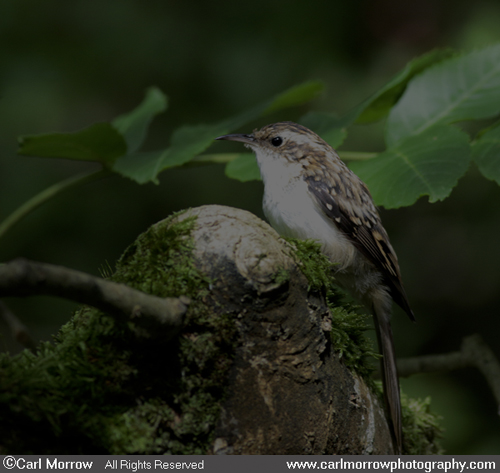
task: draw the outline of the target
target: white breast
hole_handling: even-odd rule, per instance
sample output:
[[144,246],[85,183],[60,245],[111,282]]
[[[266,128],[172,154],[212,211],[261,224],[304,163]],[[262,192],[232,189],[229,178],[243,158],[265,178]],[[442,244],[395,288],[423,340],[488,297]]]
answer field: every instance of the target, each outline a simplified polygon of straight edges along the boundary
[[334,222],[325,215],[316,203],[314,198],[309,191],[306,183],[301,176],[302,167],[298,162],[284,163],[268,156],[259,163],[265,186],[263,204],[264,213],[275,230],[282,235],[302,239],[314,239],[322,244],[322,249],[333,262],[339,263],[338,270],[345,270],[352,264],[357,251],[347,238],[339,231]]

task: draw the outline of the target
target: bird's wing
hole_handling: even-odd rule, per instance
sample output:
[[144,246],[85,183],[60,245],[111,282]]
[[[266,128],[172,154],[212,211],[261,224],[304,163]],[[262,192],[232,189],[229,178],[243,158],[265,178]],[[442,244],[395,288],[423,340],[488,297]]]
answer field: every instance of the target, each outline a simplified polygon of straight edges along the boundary
[[[324,179],[316,179],[312,176],[305,177],[309,190],[314,197],[321,211],[336,224],[339,229],[346,235],[355,246],[368,260],[372,262],[381,273],[394,301],[403,308],[411,320],[415,320],[414,316],[409,304],[402,282],[397,257],[391,245],[387,234],[381,223],[380,218],[368,190],[362,181],[357,180],[354,186],[344,180],[337,182],[333,179],[328,179],[333,185],[327,184]],[[352,173],[349,177],[355,177]]]

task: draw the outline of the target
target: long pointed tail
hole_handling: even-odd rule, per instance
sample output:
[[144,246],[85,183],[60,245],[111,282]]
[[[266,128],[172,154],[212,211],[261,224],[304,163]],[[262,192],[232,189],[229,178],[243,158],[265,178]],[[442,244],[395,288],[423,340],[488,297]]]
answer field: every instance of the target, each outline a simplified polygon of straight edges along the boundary
[[389,314],[384,311],[374,307],[373,313],[374,313],[378,341],[383,357],[381,361],[382,375],[384,391],[384,395],[392,423],[393,433],[395,444],[396,453],[401,455],[403,442],[402,433],[402,421],[399,380],[397,371],[395,351],[392,331],[389,319]]

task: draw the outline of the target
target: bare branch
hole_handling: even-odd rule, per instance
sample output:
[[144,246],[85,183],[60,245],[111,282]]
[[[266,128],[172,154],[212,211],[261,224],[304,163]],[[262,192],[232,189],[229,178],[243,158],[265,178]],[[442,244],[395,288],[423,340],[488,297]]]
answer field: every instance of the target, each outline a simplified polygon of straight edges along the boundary
[[431,372],[448,371],[454,370],[471,366],[471,360],[468,360],[461,351],[457,351],[444,354],[428,355],[414,357],[402,358],[397,360],[398,372],[400,377],[407,377],[414,374]]
[[14,339],[26,348],[33,350],[36,346],[35,342],[29,333],[26,327],[18,318],[7,306],[7,305],[0,300],[0,318],[4,320],[8,326]]
[[490,348],[484,341],[480,335],[476,334],[467,337],[463,340],[460,351],[443,354],[399,359],[397,364],[400,377],[407,377],[413,374],[428,372],[448,371],[468,367],[474,367],[478,368],[486,379],[492,391],[499,406],[498,412],[500,416],[500,363]]
[[482,338],[477,334],[465,338],[462,344],[462,350],[469,359],[474,360],[474,364],[482,373],[491,388],[499,406],[498,413],[500,416],[500,364],[493,352]]
[[14,296],[21,297],[36,295],[49,295],[69,299],[81,303],[91,305],[122,320],[132,320],[138,325],[147,330],[149,335],[156,335],[160,330],[162,338],[174,336],[182,324],[182,316],[186,311],[189,298],[162,298],[150,295],[121,284],[106,280],[78,271],[60,266],[30,261],[25,259],[17,259],[0,266],[0,297]]

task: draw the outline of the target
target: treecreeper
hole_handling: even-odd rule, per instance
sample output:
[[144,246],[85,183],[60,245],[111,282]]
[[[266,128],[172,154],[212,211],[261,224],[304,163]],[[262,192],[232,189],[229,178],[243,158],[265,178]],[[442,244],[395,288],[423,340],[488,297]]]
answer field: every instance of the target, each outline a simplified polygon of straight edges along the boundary
[[281,236],[315,240],[321,243],[323,251],[334,264],[334,275],[337,283],[363,304],[374,316],[379,346],[382,354],[382,376],[386,403],[396,452],[401,455],[403,442],[400,391],[393,337],[390,321],[392,300],[402,307],[411,320],[415,322],[402,282],[397,256],[390,242],[367,186],[342,162],[334,149],[315,133],[303,126],[292,122],[281,122],[268,125],[250,134],[232,134],[221,136],[215,139],[241,142],[255,153],[264,185],[263,210],[270,223]]

